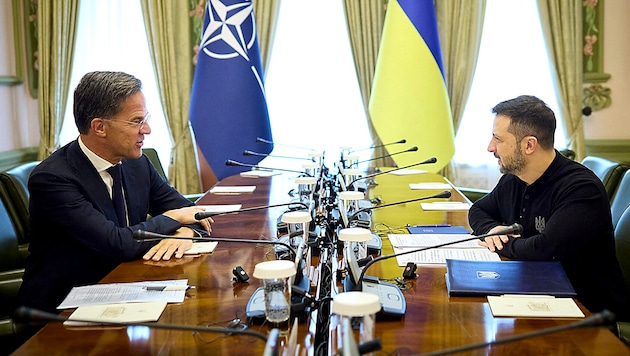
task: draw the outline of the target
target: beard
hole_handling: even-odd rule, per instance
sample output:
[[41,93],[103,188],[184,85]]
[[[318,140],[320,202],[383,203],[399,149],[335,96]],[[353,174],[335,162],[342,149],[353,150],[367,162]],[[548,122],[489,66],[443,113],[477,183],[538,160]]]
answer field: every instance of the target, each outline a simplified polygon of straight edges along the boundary
[[525,168],[526,163],[519,144],[514,151],[512,156],[507,160],[501,159],[500,172],[503,174],[510,174],[517,175]]

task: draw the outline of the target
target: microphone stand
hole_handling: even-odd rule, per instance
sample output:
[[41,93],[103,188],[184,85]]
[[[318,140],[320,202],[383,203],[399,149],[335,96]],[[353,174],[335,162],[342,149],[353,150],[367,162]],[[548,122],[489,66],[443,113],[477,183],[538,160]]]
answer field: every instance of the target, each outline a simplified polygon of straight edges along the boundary
[[403,139],[396,142],[393,142],[385,144],[377,145],[365,148],[354,150],[349,152],[349,153],[353,153],[358,152],[364,150],[378,148],[387,146],[395,144],[402,144],[407,142],[406,139]]
[[239,243],[262,244],[282,245],[288,249],[292,254],[292,259],[296,259],[297,253],[294,248],[287,243],[279,241],[263,240],[241,239],[213,237],[203,237],[197,236],[193,237],[177,236],[164,235],[155,233],[148,232],[141,230],[135,230],[133,235],[137,242],[146,241],[158,241],[164,239],[177,239],[212,242],[230,242]]
[[351,221],[359,215],[360,213],[370,211],[374,209],[382,208],[397,205],[413,202],[425,200],[435,198],[451,198],[451,192],[447,190],[432,196],[417,198],[408,200],[385,204],[380,205],[372,207],[364,208],[360,209],[355,212],[349,217],[348,221]]
[[269,140],[260,137],[256,137],[256,142],[261,143],[271,144],[275,146],[281,146],[300,149],[311,151],[316,151],[315,149],[304,147],[290,145],[278,143],[275,143]]
[[245,208],[240,209],[232,211],[216,212],[198,212],[194,214],[195,219],[200,220],[205,219],[203,218],[218,216],[251,211],[262,210],[270,208],[285,206],[296,205],[302,205],[306,210],[310,209],[308,205],[300,201],[293,201],[295,202],[284,203],[264,206],[260,206]]
[[348,189],[350,189],[355,182],[359,180],[370,178],[383,174],[385,174],[405,169],[424,164],[428,164],[437,163],[437,158],[436,160],[435,156],[424,161],[417,163],[401,167],[398,167],[394,169],[389,171],[379,172],[367,175],[366,176],[357,178],[352,181],[348,184],[347,185]]
[[266,154],[255,152],[248,150],[244,150],[243,153],[244,156],[253,156],[266,157],[283,158],[312,161],[311,162],[314,160],[312,158],[298,157],[287,156]]
[[238,166],[254,168],[264,170],[268,170],[273,171],[273,170],[289,172],[297,173],[308,176],[308,177],[312,177],[313,176],[303,171],[286,169],[279,168],[265,167],[257,165],[248,164],[231,160],[226,160],[225,165],[228,166]]
[[515,335],[501,339],[486,342],[482,342],[428,353],[423,353],[422,356],[436,356],[462,352],[489,346],[502,344],[525,339],[573,329],[580,328],[609,325],[613,323],[615,319],[615,315],[611,312],[607,310],[603,310],[602,312],[596,313],[582,320],[576,322],[561,326],[540,330],[519,335]]
[[[90,323],[95,323],[103,325],[116,326],[143,326],[157,329],[176,330],[202,332],[206,332],[223,333],[228,335],[233,334],[243,334],[255,336],[266,342],[268,340],[267,336],[259,332],[247,329],[235,329],[229,328],[192,326],[173,324],[165,324],[145,322],[117,322],[83,319],[72,319],[71,321]],[[33,320],[50,321],[55,321],[64,322],[70,319],[67,317],[22,306],[16,308],[15,315],[16,319],[27,321]]]
[[401,151],[378,157],[371,158],[366,160],[355,162],[355,164],[358,164],[372,161],[384,158],[386,158],[403,153],[409,152],[413,152],[418,151],[418,149],[417,145],[406,150]]

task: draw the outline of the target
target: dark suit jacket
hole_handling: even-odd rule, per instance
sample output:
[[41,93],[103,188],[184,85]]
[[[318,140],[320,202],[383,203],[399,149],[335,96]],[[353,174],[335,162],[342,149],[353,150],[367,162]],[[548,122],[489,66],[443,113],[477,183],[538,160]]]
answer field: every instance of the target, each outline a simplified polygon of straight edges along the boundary
[[[194,205],[160,177],[146,156],[133,160],[123,159],[122,172],[130,227],[119,227],[113,205],[104,182],[75,140],[55,152],[36,167],[29,178],[30,204],[30,253],[19,296],[23,305],[53,312],[73,286],[95,284],[122,262],[138,259],[157,242],[137,242],[133,237],[133,230],[142,230],[166,234],[172,233],[182,226],[179,222],[160,214],[168,210]],[[147,221],[147,213],[154,217]]]

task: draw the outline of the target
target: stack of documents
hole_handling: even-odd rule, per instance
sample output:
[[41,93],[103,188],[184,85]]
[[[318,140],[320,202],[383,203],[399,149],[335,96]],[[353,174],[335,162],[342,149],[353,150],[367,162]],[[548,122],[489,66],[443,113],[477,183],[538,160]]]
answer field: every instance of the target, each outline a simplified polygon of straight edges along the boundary
[[254,177],[252,178],[269,177],[281,174],[281,172],[274,171],[270,170],[265,170],[256,169],[252,170],[243,172],[240,173],[240,176],[245,177]]
[[466,211],[470,209],[470,205],[464,202],[450,201],[444,201],[446,202],[441,202],[421,203],[421,206],[424,211]]
[[411,190],[449,190],[453,188],[450,184],[442,182],[423,182],[421,183],[410,183],[409,185]]
[[235,194],[250,193],[254,192],[256,186],[216,186],[210,189],[210,193],[215,194]]
[[553,296],[531,295],[504,295],[500,296],[488,296],[487,299],[494,317],[515,317],[538,318],[551,317],[580,318],[585,316],[572,298],[557,298]]
[[[82,321],[90,321],[94,324],[106,322],[142,322],[158,320],[167,303],[180,303],[184,301],[186,291],[189,287],[186,279],[176,280],[150,281],[126,283],[101,284],[73,287],[69,294],[57,308],[60,309],[77,308],[69,318],[69,320]],[[84,323],[76,322],[66,322],[70,325],[84,325]]]
[[[453,226],[435,226],[433,227],[410,227],[409,230],[422,233],[404,234],[389,234],[388,237],[394,249],[394,253],[399,253],[421,249],[426,250],[411,253],[396,257],[399,266],[406,266],[407,263],[412,262],[422,265],[432,265],[439,264],[444,265],[447,259],[478,260],[489,261],[499,261],[500,257],[495,253],[490,252],[487,248],[479,245],[477,239],[471,239],[473,236],[469,234],[465,228]],[[435,247],[446,243],[453,243],[442,247]],[[458,242],[458,241],[469,239],[468,241]]]

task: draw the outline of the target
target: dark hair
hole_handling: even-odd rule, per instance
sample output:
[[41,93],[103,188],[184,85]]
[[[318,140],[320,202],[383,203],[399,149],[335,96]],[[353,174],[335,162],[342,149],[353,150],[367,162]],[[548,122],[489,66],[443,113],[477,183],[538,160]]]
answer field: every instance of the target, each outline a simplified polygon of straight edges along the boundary
[[532,136],[536,137],[541,147],[546,150],[553,148],[556,125],[556,119],[552,110],[541,100],[534,96],[522,95],[510,100],[504,101],[498,104],[492,109],[492,113],[509,117],[511,119],[508,131],[514,135],[519,143],[525,136]]
[[77,86],[74,92],[74,113],[75,121],[78,131],[82,134],[86,134],[89,130],[91,121],[95,118],[109,119],[120,113],[122,102],[131,96],[141,91],[142,87],[141,81],[133,76],[122,72],[91,72],[84,75]]

